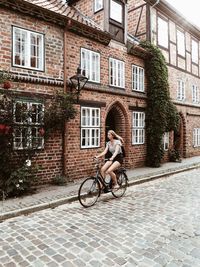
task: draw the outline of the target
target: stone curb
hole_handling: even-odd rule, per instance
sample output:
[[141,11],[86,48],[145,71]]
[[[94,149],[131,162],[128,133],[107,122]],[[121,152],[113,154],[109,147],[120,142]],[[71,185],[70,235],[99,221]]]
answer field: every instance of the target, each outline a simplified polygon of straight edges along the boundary
[[[0,216],[0,223],[4,220],[8,219],[22,215],[27,215],[34,212],[40,211],[45,209],[52,208],[52,209],[58,206],[78,200],[78,195],[74,195],[65,198],[61,198],[56,200],[45,203],[34,205],[27,208],[21,208],[23,209],[2,213]],[[130,178],[129,181],[129,186],[132,186],[155,180],[161,178],[173,175],[182,172],[188,171],[193,169],[200,168],[200,163],[196,163],[186,167],[172,170],[158,174],[148,176],[148,177],[143,178],[141,177],[134,181],[130,181]]]

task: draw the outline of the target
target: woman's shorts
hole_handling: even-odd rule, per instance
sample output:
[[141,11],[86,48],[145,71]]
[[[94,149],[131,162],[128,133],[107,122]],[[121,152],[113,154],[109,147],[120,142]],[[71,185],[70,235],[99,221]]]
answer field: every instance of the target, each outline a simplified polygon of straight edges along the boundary
[[116,161],[120,163],[121,165],[123,162],[123,157],[121,153],[119,154],[113,159],[113,163]]

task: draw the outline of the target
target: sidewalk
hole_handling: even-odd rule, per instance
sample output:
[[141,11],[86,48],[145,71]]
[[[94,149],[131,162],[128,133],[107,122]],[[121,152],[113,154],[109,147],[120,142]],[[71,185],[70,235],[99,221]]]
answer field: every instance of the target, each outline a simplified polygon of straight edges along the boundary
[[[81,180],[68,184],[65,186],[48,186],[40,188],[35,194],[18,198],[12,199],[8,199],[4,201],[0,201],[0,221],[6,219],[28,213],[40,210],[47,208],[52,208],[65,203],[70,202],[77,200],[78,189],[80,185]],[[200,166],[200,156],[184,159],[183,159],[181,163],[177,163],[171,162],[163,164],[160,168],[153,168],[145,167],[128,170],[127,173],[129,180],[129,185],[133,185],[146,182],[152,180],[180,172],[185,171],[192,169],[199,168]]]

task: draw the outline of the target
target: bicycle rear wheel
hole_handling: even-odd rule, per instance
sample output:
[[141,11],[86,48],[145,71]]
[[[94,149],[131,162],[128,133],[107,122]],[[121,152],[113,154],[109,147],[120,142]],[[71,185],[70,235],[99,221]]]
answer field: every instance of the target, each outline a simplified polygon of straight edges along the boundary
[[127,188],[128,184],[128,180],[127,176],[125,172],[120,172],[117,176],[118,186],[119,184],[119,189],[112,189],[112,193],[114,197],[118,198],[123,196]]
[[84,207],[90,207],[94,205],[97,201],[97,200],[100,195],[101,191],[99,181],[94,177],[90,177],[83,181],[79,189],[78,193],[78,197],[80,204]]

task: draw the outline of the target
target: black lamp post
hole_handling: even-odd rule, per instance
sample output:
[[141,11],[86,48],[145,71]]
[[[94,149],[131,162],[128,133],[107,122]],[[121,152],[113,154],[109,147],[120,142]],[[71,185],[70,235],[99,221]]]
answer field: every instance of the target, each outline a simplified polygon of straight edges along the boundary
[[82,71],[82,74],[81,71],[80,65],[77,69],[77,71],[76,75],[75,75],[70,78],[71,86],[71,90],[72,92],[74,88],[77,91],[75,92],[77,95],[77,101],[78,103],[80,93],[81,91],[84,87],[88,80],[88,79],[85,75],[85,70]]

